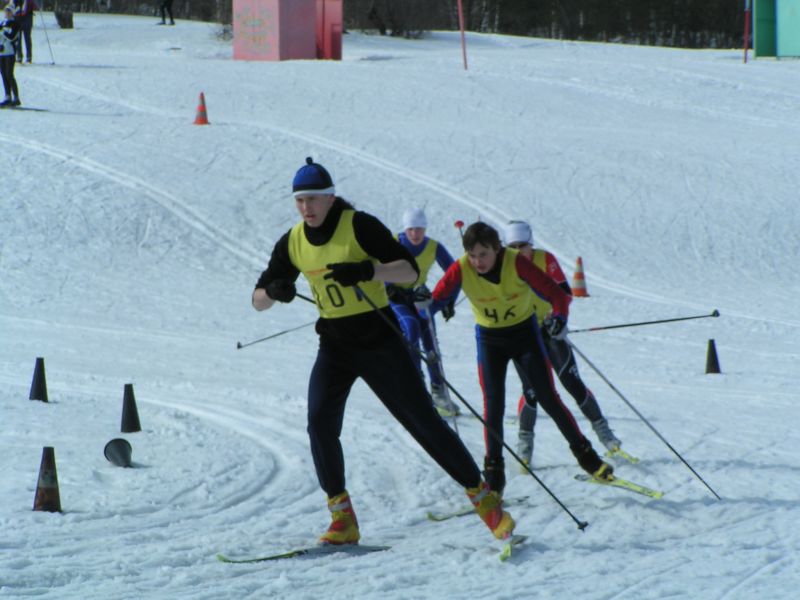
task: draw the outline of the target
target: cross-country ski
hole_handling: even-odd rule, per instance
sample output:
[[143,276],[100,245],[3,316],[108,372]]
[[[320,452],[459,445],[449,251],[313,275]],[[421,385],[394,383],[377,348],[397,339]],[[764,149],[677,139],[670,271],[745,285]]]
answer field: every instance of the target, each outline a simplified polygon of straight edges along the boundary
[[293,558],[322,556],[336,554],[342,554],[350,556],[357,556],[390,550],[392,546],[354,544],[338,545],[329,544],[311,546],[274,554],[255,557],[235,558],[222,554],[216,554],[216,559],[223,563],[242,564],[259,563]]

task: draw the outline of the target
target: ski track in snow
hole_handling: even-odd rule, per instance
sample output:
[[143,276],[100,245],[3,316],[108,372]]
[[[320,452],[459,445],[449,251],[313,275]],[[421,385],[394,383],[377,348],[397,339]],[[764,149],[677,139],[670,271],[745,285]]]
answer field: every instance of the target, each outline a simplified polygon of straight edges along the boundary
[[27,138],[0,133],[0,140],[7,144],[21,147],[34,152],[44,154],[61,161],[67,162],[95,175],[113,181],[119,185],[141,193],[195,230],[210,238],[221,247],[253,266],[263,266],[263,262],[257,259],[258,253],[254,248],[246,246],[199,214],[186,202],[173,194],[138,177],[103,164],[91,159],[83,157],[77,153]]
[[[261,253],[252,246],[244,244],[193,210],[187,202],[164,189],[153,185],[138,177],[61,148],[1,133],[0,140],[73,163],[80,168],[129,188],[139,191],[186,223],[250,265],[262,267]],[[281,135],[325,147],[427,188],[439,195],[443,201],[451,200],[480,214],[490,216],[498,226],[514,218],[510,213],[466,192],[454,190],[452,186],[442,184],[432,177],[369,153],[319,135],[291,130],[260,121],[220,120],[220,124],[227,123],[245,127],[255,127]],[[670,297],[641,290],[593,273],[592,278],[593,285],[630,297],[653,303],[684,307],[701,310],[708,307],[703,303]],[[39,82],[69,91],[79,96],[87,96],[103,102],[156,116],[172,118],[184,118],[181,113],[162,109],[109,96],[75,84],[53,81],[39,77]],[[800,321],[766,318],[726,308],[725,315],[800,327]],[[548,248],[563,261],[564,255],[540,236]],[[547,83],[564,83],[550,78],[540,78]],[[596,89],[583,86],[588,90]]]
[[[577,515],[592,522],[586,533],[578,533],[550,498],[508,464],[509,493],[531,495],[531,503],[512,510],[521,528],[536,538],[503,567],[498,564],[494,545],[477,518],[458,519],[445,526],[428,524],[423,515],[429,508],[458,506],[464,493],[429,460],[365,387],[353,388],[344,429],[348,469],[365,543],[392,543],[395,548],[382,556],[232,567],[214,562],[215,551],[246,555],[308,544],[327,523],[323,494],[316,482],[303,426],[306,371],[298,364],[313,355],[312,332],[293,347],[282,343],[231,359],[226,308],[218,308],[223,323],[201,328],[176,323],[224,302],[209,296],[205,284],[192,282],[185,294],[198,294],[202,307],[166,304],[163,330],[136,322],[148,307],[126,304],[125,321],[98,310],[98,325],[79,323],[86,315],[67,292],[26,314],[0,315],[0,332],[11,331],[13,344],[0,369],[11,429],[7,429],[14,507],[2,516],[9,538],[0,545],[10,556],[0,567],[0,595],[58,598],[205,598],[320,597],[331,592],[330,581],[346,580],[352,596],[396,599],[471,596],[476,589],[492,589],[499,599],[573,596],[602,599],[690,597],[699,590],[718,600],[740,600],[760,593],[788,599],[797,579],[795,521],[797,468],[791,444],[791,415],[798,403],[791,363],[799,356],[784,328],[705,320],[692,332],[654,328],[582,341],[622,388],[724,499],[719,501],[604,387],[600,403],[643,463],[619,466],[622,476],[666,491],[665,499],[651,503],[615,490],[587,490],[568,475],[578,469],[550,419],[543,413],[537,426],[536,470]],[[517,75],[480,72],[482,57],[474,60],[475,72],[498,81],[531,80],[597,99],[604,109],[623,103],[669,112],[676,98],[634,92],[663,82],[698,99],[681,112],[754,125],[797,129],[782,112],[743,114],[742,104],[704,105],[703,88],[733,85],[708,64],[660,68],[669,59],[593,61],[594,52],[630,53],[614,46],[569,44],[578,61],[593,63],[602,76],[559,80],[556,72],[571,68],[571,56],[554,63],[553,77],[530,73],[523,54],[513,57]],[[263,241],[233,235],[213,219],[213,199],[192,200],[136,175],[136,159],[117,168],[101,157],[87,158],[59,138],[34,142],[19,131],[0,135],[11,152],[50,157],[114,185],[130,189],[248,265],[263,266]],[[360,140],[375,153],[321,136],[259,120],[220,119],[236,137],[254,128],[346,155],[374,172],[430,189],[441,201],[504,223],[510,204],[493,207],[468,181],[445,185],[442,180],[381,157],[391,131]],[[108,394],[130,370],[147,383],[136,389],[146,431],[133,435],[135,470],[108,466],[96,446],[110,412],[117,419],[118,401],[109,409]],[[43,422],[56,431],[65,514],[31,513],[29,504],[36,482],[26,461],[41,442]],[[442,333],[450,377],[477,394],[469,310],[463,309]],[[23,75],[53,89],[114,107],[111,111],[185,120],[186,113],[130,101],[27,68]],[[697,211],[696,235],[726,236],[705,206],[697,177],[728,176],[733,168],[705,150],[696,173],[683,169],[684,206]],[[625,284],[625,268],[617,275],[612,255],[600,276],[589,270],[592,285],[635,300],[706,311],[712,308],[677,292],[661,294]],[[725,375],[703,378],[683,357],[706,352],[695,331],[745,336],[720,348]],[[25,401],[28,354],[43,346],[56,355],[48,374],[53,404]],[[800,325],[732,297],[721,315],[783,326]],[[599,297],[592,302],[592,316],[613,320],[634,303]],[[483,149],[472,141],[473,165],[491,168],[515,147]],[[461,436],[476,457],[484,452],[478,420],[461,418]],[[704,269],[729,266],[691,234],[691,253]],[[766,293],[791,303],[792,295],[775,282],[765,282]],[[611,82],[629,67],[643,76],[628,76],[629,87],[615,88]],[[777,105],[792,95],[767,86],[762,92]],[[498,111],[513,114],[519,107],[498,95]],[[153,289],[168,301],[184,292],[166,286]],[[757,289],[758,269],[752,268],[740,285]],[[451,78],[446,59],[425,67]],[[512,444],[516,420],[506,420],[506,441]],[[36,189],[23,209],[36,216]],[[210,148],[200,168],[223,157]],[[644,252],[648,250],[648,234],[634,227]],[[133,158],[147,140],[133,139],[129,151]],[[135,139],[136,119],[119,130]],[[588,385],[598,381],[594,373],[580,365]],[[396,63],[414,79],[413,61]],[[775,272],[774,247],[762,252]],[[156,78],[167,74],[156,59],[151,67]],[[729,223],[746,224],[747,214],[733,214]],[[251,223],[243,209],[242,231]],[[22,274],[26,264],[9,263]],[[575,161],[573,178],[583,178]],[[631,267],[648,267],[644,258]]]

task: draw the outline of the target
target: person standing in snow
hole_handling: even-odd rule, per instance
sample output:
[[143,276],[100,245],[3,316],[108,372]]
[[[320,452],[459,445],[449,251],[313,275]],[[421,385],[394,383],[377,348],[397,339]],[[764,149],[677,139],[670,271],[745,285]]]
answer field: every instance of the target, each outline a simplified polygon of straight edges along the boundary
[[4,7],[4,19],[0,25],[0,74],[2,78],[5,94],[5,99],[0,104],[1,108],[20,106],[20,102],[17,83],[14,74],[14,69],[16,58],[16,50],[15,43],[19,36],[19,25],[14,18],[14,10],[11,4]]
[[[596,479],[611,479],[613,472],[612,466],[602,461],[583,434],[570,411],[564,406],[554,386],[551,368],[543,343],[535,312],[535,297],[539,294],[552,305],[552,316],[547,326],[550,337],[559,338],[565,334],[570,297],[550,278],[516,250],[502,247],[498,232],[487,223],[477,222],[467,228],[463,237],[464,255],[450,266],[433,291],[433,298],[444,303],[452,298],[460,286],[472,305],[475,318],[479,380],[484,396],[484,417],[486,422],[484,476],[491,489],[502,495],[506,483],[503,454],[503,416],[505,408],[505,380],[509,361],[514,362],[526,388],[533,389],[537,400],[555,422],[581,467]],[[488,429],[494,431],[499,439],[489,433]]]
[[419,372],[401,338],[387,298],[385,283],[411,283],[420,276],[415,260],[376,217],[358,210],[337,195],[329,172],[309,157],[293,178],[292,192],[302,220],[278,240],[252,294],[252,306],[259,311],[270,309],[276,302],[290,302],[296,297],[295,281],[301,272],[310,285],[320,317],[316,325],[319,341],[318,353],[310,375],[307,414],[311,452],[320,485],[327,495],[332,524],[319,540],[323,544],[355,544],[361,539],[357,520],[345,482],[345,462],[340,438],[346,402],[352,386],[359,376],[418,443],[453,479],[462,485],[481,518],[497,538],[510,537],[515,522],[503,508],[502,499],[482,480],[479,468],[459,438],[434,410]]
[[[548,330],[549,319],[552,312],[552,305],[545,299],[535,295],[534,300],[534,309],[548,356],[555,372],[564,387],[575,400],[581,411],[591,423],[592,427],[602,444],[611,452],[619,451],[621,444],[620,440],[615,436],[602,412],[594,395],[583,382],[580,376],[572,348],[565,338],[551,336]],[[505,246],[516,250],[552,279],[565,293],[572,297],[572,291],[556,258],[544,249],[534,248],[531,227],[527,222],[515,220],[505,225],[504,230]],[[526,464],[531,464],[536,416],[536,398],[532,389],[525,389],[519,403],[519,427],[517,452]]]
[[169,25],[175,25],[172,9],[173,0],[162,0],[160,7],[161,17],[162,15],[162,21],[157,25],[166,25],[166,17],[168,13],[170,20]]
[[[392,308],[411,347],[418,350],[421,342],[431,383],[431,393],[434,405],[441,416],[453,416],[459,414],[458,408],[451,400],[446,392],[441,365],[441,357],[436,350],[434,314],[440,310],[446,321],[454,315],[454,299],[445,304],[432,302],[426,283],[429,271],[435,261],[445,271],[453,262],[453,258],[443,244],[426,236],[427,219],[423,210],[419,208],[410,208],[403,213],[403,231],[398,234],[397,239],[411,254],[416,260],[420,272],[418,278],[410,284],[391,283],[386,286]],[[416,352],[412,352],[412,357],[422,373],[420,355]],[[417,304],[426,307],[421,312],[418,308]]]
[[26,52],[25,53],[27,63],[32,63],[32,31],[35,11],[38,10],[38,6],[34,0],[14,0],[15,8],[15,18],[20,23],[21,39],[17,41],[17,62],[23,63],[22,44],[22,40],[24,40]]

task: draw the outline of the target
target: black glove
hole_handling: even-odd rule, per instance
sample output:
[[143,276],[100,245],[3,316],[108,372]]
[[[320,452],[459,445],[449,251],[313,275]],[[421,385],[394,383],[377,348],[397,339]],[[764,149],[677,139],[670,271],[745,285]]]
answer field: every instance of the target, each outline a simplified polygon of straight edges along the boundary
[[562,316],[559,315],[555,316],[549,316],[544,319],[543,326],[551,338],[558,340],[564,340],[567,334],[566,319]]
[[291,302],[296,297],[296,288],[294,283],[290,281],[281,279],[270,281],[266,286],[266,291],[271,299],[285,303]]
[[432,297],[430,290],[424,285],[418,287],[413,290],[413,302],[418,303],[424,303],[429,301]]
[[409,304],[409,290],[393,284],[387,284],[386,289],[387,295],[390,301],[394,304]]
[[374,266],[371,260],[365,260],[361,262],[352,262],[336,263],[325,265],[331,271],[324,275],[324,279],[332,279],[339,284],[343,286],[353,286],[362,281],[368,281],[372,279],[374,275]]
[[453,317],[455,313],[455,300],[451,300],[451,301],[441,308],[441,314],[446,321],[448,321]]

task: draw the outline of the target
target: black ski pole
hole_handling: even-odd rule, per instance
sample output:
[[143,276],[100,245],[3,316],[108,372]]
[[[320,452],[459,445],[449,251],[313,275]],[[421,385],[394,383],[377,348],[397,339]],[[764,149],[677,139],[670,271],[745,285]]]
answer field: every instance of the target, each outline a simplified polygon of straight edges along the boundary
[[[437,335],[433,321],[433,315],[430,310],[430,305],[432,301],[430,299],[425,303],[423,311],[425,313],[420,315],[427,321],[427,325],[433,345],[433,350],[434,356],[430,357],[426,365],[430,368],[433,362],[435,366],[438,359],[438,368],[443,381],[445,377],[443,362]],[[460,436],[457,420],[457,414],[452,414],[452,424],[456,434]],[[448,395],[448,401],[452,402]]]
[[[454,226],[458,229],[462,242],[463,242],[464,233],[463,232],[464,222],[461,220],[456,220]],[[466,299],[466,296],[462,296],[455,304],[454,306],[457,306]]]
[[569,328],[569,334],[576,333],[599,331],[611,329],[631,327],[672,322],[706,318],[713,317],[719,317],[720,315],[719,311],[715,309],[711,314],[665,319],[641,322],[595,327],[574,330]]
[[315,325],[316,321],[311,321],[313,322],[306,323],[293,328],[288,329],[265,337],[252,341],[244,343],[237,341],[236,349],[241,349],[270,339],[292,332],[311,325]]
[[54,55],[52,49],[50,42],[48,33],[44,18],[39,10],[39,19],[44,31],[47,43],[51,57],[51,65],[55,65]]
[[[299,326],[276,333],[250,342],[244,343],[237,341],[237,349],[241,349],[282,335],[289,333],[316,323],[316,320]],[[315,304],[314,300],[300,293],[296,293],[296,296],[310,303]]]
[[310,303],[315,304],[317,303],[311,298],[299,293],[296,293],[296,296]]
[[569,345],[609,386],[628,406],[656,435],[684,464],[712,493],[718,499],[722,499],[682,456],[646,418],[633,405],[610,381],[588,358],[585,354],[580,351],[571,341],[567,340]]
[[[510,454],[535,480],[550,496],[572,519],[578,525],[578,529],[582,531],[588,526],[588,522],[579,520],[531,469],[504,440],[502,436],[489,426],[483,418],[444,376],[443,381],[467,409],[482,423],[484,427],[495,440],[501,443]],[[428,364],[425,356],[416,348],[410,345],[403,334],[391,320],[387,318],[368,296],[361,290],[359,286],[355,285],[358,294],[368,302],[372,308],[391,328],[401,339],[410,350]]]

